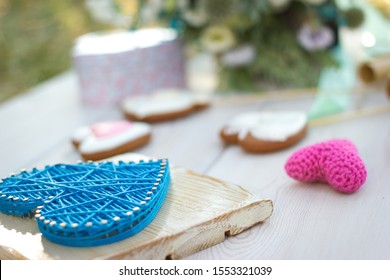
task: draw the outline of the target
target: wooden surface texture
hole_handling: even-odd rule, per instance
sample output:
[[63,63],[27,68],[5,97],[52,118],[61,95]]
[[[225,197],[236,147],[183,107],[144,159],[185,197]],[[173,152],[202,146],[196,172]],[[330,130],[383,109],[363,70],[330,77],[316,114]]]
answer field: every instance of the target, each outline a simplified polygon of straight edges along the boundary
[[[102,259],[180,259],[224,241],[226,236],[233,236],[269,218],[272,214],[273,208],[272,201],[258,198],[239,186],[227,183],[217,179],[192,172],[181,167],[171,167],[172,182],[169,187],[167,196],[161,209],[152,223],[139,233],[131,237],[109,245],[81,248],[62,246],[46,240],[39,231],[36,224],[30,217],[16,217],[0,213],[0,259]],[[127,161],[126,155],[119,159]]]
[[[189,255],[186,259],[390,259],[390,124],[389,101],[381,88],[353,93],[351,110],[361,107],[362,111],[352,111],[343,118],[325,120],[311,126],[306,137],[297,145],[282,151],[268,154],[248,154],[236,146],[224,146],[218,135],[219,129],[236,114],[253,110],[309,110],[315,101],[313,91],[276,94],[257,96],[227,96],[217,99],[216,103],[208,109],[183,119],[153,125],[152,141],[146,146],[135,151],[152,157],[166,157],[175,165],[227,182],[241,186],[258,197],[271,199],[274,204],[274,212],[270,219],[235,236],[230,236],[222,243]],[[11,173],[16,173],[22,168],[30,168],[58,162],[73,162],[81,159],[70,143],[70,136],[77,127],[97,121],[123,118],[119,107],[97,108],[85,106],[80,101],[76,76],[73,72],[68,72],[20,96],[0,105],[0,176],[4,177]],[[303,184],[292,180],[284,172],[284,163],[293,151],[301,147],[332,138],[347,138],[355,143],[366,165],[368,173],[367,181],[359,191],[350,195],[338,193],[325,184]]]

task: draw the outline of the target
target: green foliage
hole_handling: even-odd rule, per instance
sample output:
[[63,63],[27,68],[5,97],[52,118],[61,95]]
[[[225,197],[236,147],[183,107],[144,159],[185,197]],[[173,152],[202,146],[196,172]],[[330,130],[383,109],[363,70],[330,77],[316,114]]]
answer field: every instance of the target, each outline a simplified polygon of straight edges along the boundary
[[346,19],[346,24],[351,28],[356,28],[360,26],[363,22],[365,17],[363,11],[360,9],[355,7],[351,7],[353,8],[350,8],[344,12],[344,15]]
[[[275,87],[312,87],[317,85],[321,69],[325,66],[337,66],[337,62],[333,58],[331,50],[327,49],[319,51],[307,51],[299,45],[294,28],[300,24],[293,21],[296,17],[290,16],[291,10],[289,12],[277,14],[264,14],[260,20],[253,26],[245,32],[240,33],[240,42],[249,42],[255,46],[257,55],[255,60],[249,66],[238,68],[231,68],[223,67],[220,72],[220,89],[225,90],[232,89],[246,91],[260,90],[264,87],[271,85]],[[293,13],[297,14],[296,9]]]
[[104,27],[92,21],[84,7],[84,2],[76,0],[65,0],[61,1],[39,0],[30,1],[18,0],[0,0],[0,102],[56,75],[69,68],[71,64],[71,49],[75,38],[85,33],[103,28]]
[[302,24],[310,19],[314,22],[320,21],[319,11],[326,16],[323,20],[336,21],[337,8],[332,1],[325,6],[321,6],[322,10],[317,10],[317,7],[304,5],[300,2],[292,2],[287,9],[276,12],[271,10],[266,1],[211,0],[204,2],[207,15],[212,18],[205,26],[195,27],[185,23],[181,33],[185,42],[191,45],[196,45],[200,49],[199,40],[207,27],[214,24],[228,27],[234,34],[239,45],[250,45],[256,49],[256,57],[251,64],[239,67],[232,67],[220,64],[219,75],[220,84],[219,89],[223,91],[237,90],[242,91],[249,91],[260,90],[271,85],[275,87],[309,87],[316,86],[322,68],[328,66],[338,66],[332,55],[331,48],[315,51],[307,51],[298,43],[297,33]]

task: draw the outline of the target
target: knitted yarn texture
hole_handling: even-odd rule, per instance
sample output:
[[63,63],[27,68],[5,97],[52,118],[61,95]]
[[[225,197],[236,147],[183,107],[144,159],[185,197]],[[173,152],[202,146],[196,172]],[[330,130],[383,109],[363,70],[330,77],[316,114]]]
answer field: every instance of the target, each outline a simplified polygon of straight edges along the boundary
[[358,154],[357,148],[351,141],[343,139],[333,139],[305,147],[295,152],[287,161],[285,165],[285,170],[290,177],[301,182],[325,182],[329,184],[338,191],[344,193],[352,193],[358,190],[365,182],[367,175],[365,164]]

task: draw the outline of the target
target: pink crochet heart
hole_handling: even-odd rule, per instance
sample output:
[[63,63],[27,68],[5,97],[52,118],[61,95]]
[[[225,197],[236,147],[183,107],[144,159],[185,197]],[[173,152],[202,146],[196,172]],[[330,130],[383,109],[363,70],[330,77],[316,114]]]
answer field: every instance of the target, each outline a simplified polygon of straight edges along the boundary
[[361,158],[359,157],[358,152],[354,144],[347,140],[334,139],[303,148],[294,153],[287,161],[285,165],[285,170],[290,177],[299,181],[306,182],[324,182],[328,183],[335,189],[344,193],[351,193],[356,191],[362,186],[366,179],[367,174],[365,166]]

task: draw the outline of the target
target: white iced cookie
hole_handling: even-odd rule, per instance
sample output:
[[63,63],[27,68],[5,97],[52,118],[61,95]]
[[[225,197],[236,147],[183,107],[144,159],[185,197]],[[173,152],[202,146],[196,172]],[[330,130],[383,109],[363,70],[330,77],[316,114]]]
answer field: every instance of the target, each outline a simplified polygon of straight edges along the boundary
[[251,112],[238,115],[220,131],[220,135],[224,142],[230,144],[238,143],[243,149],[249,152],[268,152],[282,149],[290,146],[298,142],[305,136],[307,129],[307,118],[306,113],[299,111],[277,111],[275,112]]
[[170,120],[180,118],[205,108],[208,107],[209,102],[204,96],[198,95],[185,90],[170,89],[168,90],[161,90],[149,95],[138,96],[125,99],[122,105],[122,109],[124,114],[128,119],[137,121],[154,122]]
[[81,127],[75,131],[71,142],[77,147],[81,155],[84,160],[98,160],[110,157],[127,152],[131,151],[146,144],[151,139],[151,128],[149,124],[140,122],[131,122],[123,120],[119,121],[113,121],[96,123],[90,126]]
[[76,130],[73,134],[72,139],[72,143],[74,146],[74,147],[78,149],[82,141],[92,134],[91,128],[88,126],[83,126],[76,129]]
[[225,142],[229,144],[234,144],[238,142],[239,134],[246,134],[248,130],[249,130],[261,121],[261,117],[262,113],[258,112],[246,112],[236,116],[224,126],[220,132],[220,135]]

